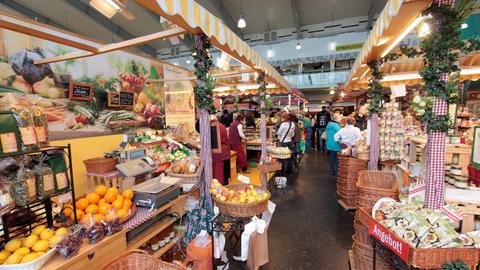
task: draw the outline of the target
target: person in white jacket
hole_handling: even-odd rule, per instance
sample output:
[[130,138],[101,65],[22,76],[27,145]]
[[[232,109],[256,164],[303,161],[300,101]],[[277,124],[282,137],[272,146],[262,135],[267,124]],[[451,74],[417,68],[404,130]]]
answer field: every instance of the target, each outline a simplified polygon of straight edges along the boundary
[[358,141],[361,137],[361,133],[360,129],[354,126],[355,124],[355,119],[351,117],[347,117],[346,125],[334,135],[334,140],[348,147],[355,146],[357,140]]

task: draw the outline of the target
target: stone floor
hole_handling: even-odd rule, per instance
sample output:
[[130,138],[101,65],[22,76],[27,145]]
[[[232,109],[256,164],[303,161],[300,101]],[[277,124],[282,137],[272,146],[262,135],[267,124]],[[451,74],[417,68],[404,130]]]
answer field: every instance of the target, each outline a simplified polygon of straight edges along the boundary
[[[348,252],[352,243],[354,211],[345,211],[338,204],[336,200],[336,185],[334,176],[328,176],[328,163],[326,155],[314,151],[304,157],[300,165],[299,173],[290,177],[287,189],[272,191],[272,200],[277,206],[268,231],[270,262],[261,269],[264,270],[344,270],[348,269]],[[246,269],[244,265],[233,263],[229,269]]]

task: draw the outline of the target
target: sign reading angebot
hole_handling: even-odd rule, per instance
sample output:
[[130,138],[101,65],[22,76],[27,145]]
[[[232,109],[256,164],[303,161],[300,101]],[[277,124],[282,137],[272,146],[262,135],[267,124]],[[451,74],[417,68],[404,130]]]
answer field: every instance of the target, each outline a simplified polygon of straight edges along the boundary
[[408,261],[409,253],[409,248],[411,247],[397,236],[381,225],[376,221],[372,220],[369,225],[369,234],[376,238],[378,240],[390,249],[402,259],[406,262]]

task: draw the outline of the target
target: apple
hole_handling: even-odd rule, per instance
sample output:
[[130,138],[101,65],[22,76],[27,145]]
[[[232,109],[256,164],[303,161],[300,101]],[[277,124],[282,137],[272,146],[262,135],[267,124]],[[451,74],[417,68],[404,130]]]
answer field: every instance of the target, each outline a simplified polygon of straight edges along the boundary
[[217,193],[215,189],[210,189],[210,193],[213,195],[215,195]]
[[225,201],[228,199],[224,196],[221,196],[220,199],[221,201]]
[[218,193],[214,196],[218,199],[219,199],[223,196],[219,193]]

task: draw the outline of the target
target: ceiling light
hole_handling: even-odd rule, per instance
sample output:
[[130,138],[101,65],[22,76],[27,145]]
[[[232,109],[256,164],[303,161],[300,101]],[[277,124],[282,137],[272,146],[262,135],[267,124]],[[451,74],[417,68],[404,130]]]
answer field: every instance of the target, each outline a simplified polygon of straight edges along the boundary
[[176,62],[174,62],[173,65],[177,66],[180,65]]
[[396,81],[409,80],[418,79],[422,79],[422,77],[417,73],[409,73],[405,74],[389,75],[387,75],[380,81]]
[[335,51],[336,49],[336,45],[334,41],[331,41],[329,45],[329,47],[331,51]]
[[389,37],[382,37],[384,38],[380,38],[376,45],[377,47],[380,46],[381,46],[387,43],[390,39]]
[[469,25],[466,23],[462,23],[461,25],[461,29],[465,29],[468,28]]
[[267,52],[267,58],[273,58],[274,53],[272,49],[269,49]]
[[298,50],[300,50],[302,48],[300,42],[297,42],[296,47],[294,47]]
[[480,74],[480,68],[472,68],[470,69],[462,69],[460,72],[461,75],[471,75]]
[[425,22],[423,22],[420,26],[418,32],[418,36],[420,37],[424,37],[430,34],[430,29],[429,25]]
[[115,1],[111,0],[102,0],[118,12],[119,11],[123,10],[122,9]]
[[342,97],[344,97],[345,96],[345,92],[343,90],[340,95]]
[[246,22],[244,18],[243,19],[243,15],[241,12],[237,25],[238,28],[245,28],[246,26]]
[[329,91],[329,93],[330,95],[334,95],[335,93],[335,89],[334,91],[333,89]]
[[109,19],[113,17],[117,12],[120,7],[114,3],[110,0],[90,0],[89,5]]
[[191,64],[191,60],[189,59],[187,59],[186,62],[186,64]]
[[404,37],[414,29],[420,22],[424,20],[425,17],[423,16],[419,16],[393,41],[381,55],[382,58],[386,56],[390,51],[402,41]]
[[358,80],[358,77],[354,77],[353,76],[352,81]]

